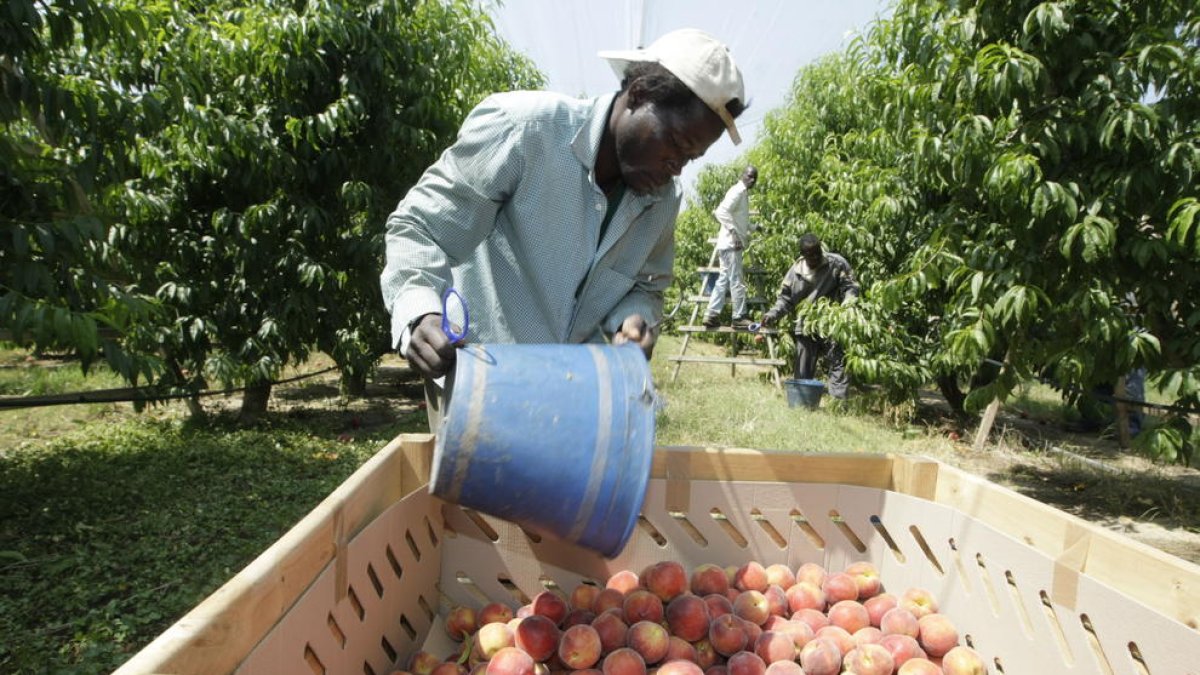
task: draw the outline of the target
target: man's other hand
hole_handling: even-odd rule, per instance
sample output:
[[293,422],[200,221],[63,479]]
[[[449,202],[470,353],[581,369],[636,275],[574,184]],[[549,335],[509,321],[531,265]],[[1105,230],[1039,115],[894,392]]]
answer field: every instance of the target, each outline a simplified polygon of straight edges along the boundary
[[650,327],[644,318],[638,314],[628,316],[623,322],[619,330],[612,338],[613,344],[623,344],[630,341],[640,346],[647,360],[651,359],[658,335],[658,331]]

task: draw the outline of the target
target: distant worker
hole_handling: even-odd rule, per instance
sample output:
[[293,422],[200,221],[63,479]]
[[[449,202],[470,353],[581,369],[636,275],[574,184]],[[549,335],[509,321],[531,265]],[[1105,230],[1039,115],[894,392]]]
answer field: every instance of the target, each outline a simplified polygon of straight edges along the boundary
[[[823,297],[847,304],[856,300],[860,291],[849,262],[841,255],[824,252],[819,237],[807,232],[800,240],[801,257],[787,272],[781,285],[776,304],[763,316],[762,323],[768,327],[774,326],[781,317],[789,313],[801,302],[815,302]],[[806,331],[803,320],[798,318],[793,329],[796,348],[794,375],[795,379],[814,379],[818,357],[824,355],[826,362],[828,392],[832,397],[843,400],[848,397],[848,379],[844,365],[845,356],[843,347],[835,341]]]
[[758,225],[750,222],[749,191],[756,185],[758,174],[756,167],[748,165],[740,178],[727,192],[725,196],[713,213],[720,225],[716,245],[716,249],[719,260],[719,274],[712,291],[703,324],[707,328],[715,328],[720,324],[719,316],[725,304],[725,296],[727,289],[732,298],[732,318],[731,325],[735,328],[747,328],[750,322],[747,316],[746,285],[743,272],[743,253],[749,242],[750,234]]

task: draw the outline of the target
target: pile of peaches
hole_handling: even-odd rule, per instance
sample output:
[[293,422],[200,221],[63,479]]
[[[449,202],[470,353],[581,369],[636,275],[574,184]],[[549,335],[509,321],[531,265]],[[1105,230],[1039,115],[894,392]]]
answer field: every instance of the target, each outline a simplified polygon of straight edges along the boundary
[[884,592],[878,571],[870,562],[854,562],[840,572],[830,573],[820,565],[807,563],[794,570],[785,565],[751,562],[735,568],[703,563],[689,574],[679,562],[663,561],[646,568],[640,575],[626,569],[611,576],[603,587],[585,583],[575,587],[569,597],[557,590],[544,591],[516,610],[497,602],[478,609],[456,606],[446,616],[445,629],[462,647],[444,658],[422,650],[412,655],[397,673],[416,675],[546,675],[566,671],[583,671],[589,675],[873,675],[981,675],[988,670],[979,653],[961,643],[952,620],[939,612],[936,598],[927,590],[912,587],[898,594]]

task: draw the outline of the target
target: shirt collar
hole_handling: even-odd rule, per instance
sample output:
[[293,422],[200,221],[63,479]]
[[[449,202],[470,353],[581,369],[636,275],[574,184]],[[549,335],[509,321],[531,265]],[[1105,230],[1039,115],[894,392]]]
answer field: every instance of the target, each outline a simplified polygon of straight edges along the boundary
[[[615,92],[597,97],[591,100],[591,108],[586,121],[580,128],[572,140],[571,145],[577,158],[590,174],[594,173],[595,164],[601,140],[606,127],[612,106],[619,92]],[[657,202],[670,195],[674,192],[678,177],[654,192],[644,195],[637,195],[632,192],[626,192],[626,199],[633,198],[644,200],[647,204]]]

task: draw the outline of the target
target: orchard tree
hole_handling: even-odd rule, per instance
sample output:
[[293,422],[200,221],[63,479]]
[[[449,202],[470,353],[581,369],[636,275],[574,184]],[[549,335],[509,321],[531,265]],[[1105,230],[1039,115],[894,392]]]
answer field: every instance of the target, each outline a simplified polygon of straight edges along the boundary
[[[767,136],[750,154],[759,158],[763,202],[771,203],[784,240],[811,229],[852,260],[868,288],[863,301],[850,308],[807,308],[814,326],[849,345],[848,366],[856,376],[903,394],[930,376],[944,385],[968,385],[965,405],[971,411],[1034,377],[1048,377],[1074,396],[1115,380],[1136,367],[1147,367],[1180,406],[1200,404],[1200,265],[1200,215],[1196,176],[1200,161],[1200,8],[1188,1],[955,3],[904,1],[844,55],[801,72],[788,107],[767,120]],[[1187,460],[1195,443],[1184,418],[1176,417],[1142,435],[1137,443],[1157,456]]]
[[153,319],[154,300],[116,272],[108,216],[96,197],[105,186],[124,181],[132,171],[126,152],[142,128],[136,96],[130,82],[136,67],[128,61],[112,60],[103,73],[87,67],[88,55],[101,51],[126,54],[153,32],[153,20],[133,3],[77,1],[54,3],[13,0],[0,7],[0,179],[0,337],[38,350],[76,353],[85,369],[98,358],[106,358],[111,367],[128,378],[153,377],[159,368],[156,357],[127,352],[117,337],[135,324]]
[[367,374],[390,345],[389,324],[377,281],[383,258],[383,221],[407,189],[450,141],[469,108],[492,91],[538,85],[538,74],[496,38],[486,17],[467,2],[412,2],[384,0],[332,3],[259,1],[252,3],[161,3],[165,29],[140,57],[153,68],[143,98],[165,121],[156,133],[144,136],[131,154],[139,175],[107,192],[105,202],[121,219],[112,243],[124,253],[127,274],[156,295],[168,319],[135,328],[127,338],[140,350],[163,354],[166,383],[199,390],[211,379],[248,385],[242,415],[252,417],[265,409],[270,383],[286,364],[302,361],[316,348],[335,358],[348,389],[361,388]]

